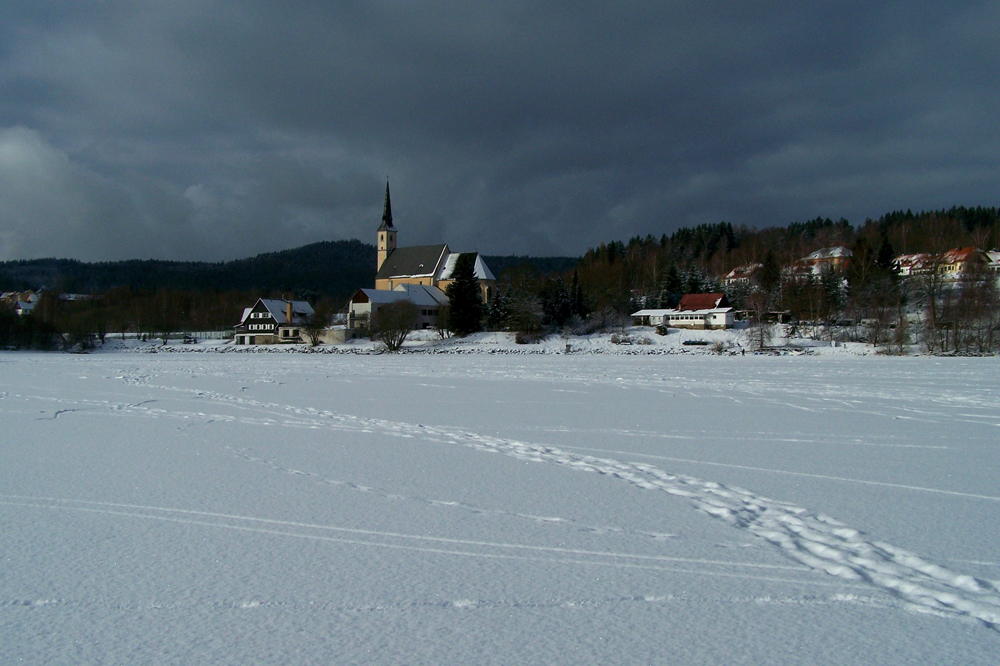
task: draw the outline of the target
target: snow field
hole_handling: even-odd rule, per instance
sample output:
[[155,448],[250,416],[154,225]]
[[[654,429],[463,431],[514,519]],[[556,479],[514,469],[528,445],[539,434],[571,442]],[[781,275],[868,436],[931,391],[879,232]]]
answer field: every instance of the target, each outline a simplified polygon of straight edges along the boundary
[[12,354],[0,355],[0,614],[0,650],[27,663],[779,663],[994,663],[1000,640],[997,451],[1000,397],[993,359],[769,358],[548,356],[543,357],[136,354],[106,353],[87,356]]

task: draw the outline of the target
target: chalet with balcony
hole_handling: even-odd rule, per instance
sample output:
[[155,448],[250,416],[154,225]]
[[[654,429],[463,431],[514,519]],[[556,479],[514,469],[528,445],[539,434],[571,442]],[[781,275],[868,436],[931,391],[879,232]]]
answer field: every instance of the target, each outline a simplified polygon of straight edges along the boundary
[[269,299],[258,299],[254,306],[245,309],[241,321],[235,328],[234,342],[238,345],[251,345],[289,343],[298,343],[304,341],[303,329],[308,325],[314,313],[313,308],[305,301],[300,301]]

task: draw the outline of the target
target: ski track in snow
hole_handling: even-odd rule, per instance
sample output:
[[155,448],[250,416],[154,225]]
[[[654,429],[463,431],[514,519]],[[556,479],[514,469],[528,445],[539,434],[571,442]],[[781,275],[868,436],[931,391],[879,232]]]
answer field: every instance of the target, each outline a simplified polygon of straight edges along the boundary
[[723,560],[654,555],[454,538],[345,527],[166,507],[43,497],[0,495],[0,505],[106,515],[158,521],[325,542],[482,559],[534,561],[552,564],[612,567],[616,569],[640,569],[719,577],[826,586],[844,588],[842,584],[824,583],[791,577],[793,573],[809,572],[807,567]]
[[477,506],[462,502],[407,495],[339,479],[323,478],[317,473],[285,467],[272,460],[253,455],[244,448],[237,449],[228,445],[224,447],[238,457],[250,462],[260,464],[273,471],[286,474],[301,475],[315,478],[320,483],[346,487],[360,492],[372,494],[389,501],[407,501],[437,507],[460,510],[477,515],[487,515],[505,517],[530,521],[539,524],[551,524],[558,523],[578,530],[595,534],[618,534],[626,536],[641,537],[659,541],[676,538],[676,534],[630,529],[609,525],[589,525],[570,518],[519,513]]
[[[995,631],[1000,631],[1000,582],[954,572],[902,549],[874,539],[824,514],[756,494],[751,491],[685,475],[669,473],[653,465],[591,456],[551,446],[489,436],[461,429],[357,417],[323,410],[250,400],[211,391],[167,386],[152,386],[139,379],[149,388],[176,392],[269,415],[238,418],[228,415],[212,415],[201,412],[180,412],[147,406],[154,403],[114,403],[97,400],[79,400],[77,404],[154,417],[230,421],[262,425],[330,429],[387,435],[468,446],[480,451],[498,453],[527,461],[558,464],[571,469],[613,477],[643,489],[660,491],[689,500],[698,510],[771,543],[796,562],[851,584],[868,583],[902,600],[911,610],[949,617],[975,620]],[[211,523],[218,527],[300,536],[267,528]],[[481,555],[445,549],[418,547],[422,550],[455,554]],[[185,518],[157,517],[180,522],[200,522]],[[341,537],[310,536],[306,537],[343,541]],[[522,557],[495,553],[494,557]],[[151,515],[124,513],[138,517],[153,517]],[[380,543],[390,547],[418,548]],[[600,564],[591,557],[585,563]],[[113,513],[109,508],[92,510]]]
[[343,614],[390,613],[407,613],[417,609],[463,610],[544,609],[554,608],[585,609],[633,604],[655,604],[683,606],[712,604],[770,606],[829,606],[837,604],[863,606],[874,608],[893,608],[894,604],[878,597],[853,594],[838,593],[829,595],[805,595],[801,596],[769,595],[721,597],[703,597],[691,595],[639,595],[585,599],[552,598],[535,600],[483,599],[462,598],[449,600],[427,599],[403,603],[386,603],[348,606],[334,602],[312,601],[303,603],[292,600],[262,599],[255,597],[209,601],[202,600],[180,601],[129,601],[101,599],[18,599],[0,600],[0,606],[29,611],[50,607],[91,611],[110,608],[116,611],[141,612],[168,610],[191,612],[200,607],[209,606],[217,610],[246,611],[273,609]]

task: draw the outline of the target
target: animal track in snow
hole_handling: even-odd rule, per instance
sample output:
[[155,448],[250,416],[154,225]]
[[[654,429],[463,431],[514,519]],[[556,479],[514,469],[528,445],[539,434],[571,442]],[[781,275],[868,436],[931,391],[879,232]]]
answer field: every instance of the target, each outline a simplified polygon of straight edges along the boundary
[[[1000,630],[1000,583],[959,573],[923,559],[917,555],[871,537],[828,516],[740,489],[685,475],[668,473],[654,466],[585,455],[550,446],[481,435],[460,429],[364,418],[321,410],[243,399],[214,392],[198,391],[198,395],[209,400],[286,415],[284,420],[269,418],[247,419],[260,424],[311,427],[360,432],[370,432],[435,442],[460,444],[482,451],[508,455],[523,460],[557,464],[585,472],[596,473],[619,479],[643,489],[662,491],[688,499],[698,510],[763,539],[781,549],[790,558],[809,567],[850,582],[864,582],[881,589],[906,602],[910,608],[947,617],[972,618],[995,630]],[[143,406],[131,405],[123,409],[154,412]],[[166,390],[193,393],[185,388],[158,387]],[[218,416],[223,420],[243,420],[230,416]],[[162,410],[159,416],[178,416]]]
[[406,495],[338,479],[322,478],[319,474],[286,468],[270,460],[249,454],[245,448],[237,449],[228,445],[224,447],[238,457],[250,462],[260,464],[276,472],[288,474],[296,474],[314,477],[320,483],[349,488],[362,492],[376,495],[390,501],[407,501],[430,506],[461,510],[478,515],[489,515],[527,520],[539,524],[558,524],[565,525],[584,532],[642,537],[660,541],[677,538],[675,534],[630,529],[614,526],[584,524],[571,518],[552,516],[540,516],[481,507],[461,502]]

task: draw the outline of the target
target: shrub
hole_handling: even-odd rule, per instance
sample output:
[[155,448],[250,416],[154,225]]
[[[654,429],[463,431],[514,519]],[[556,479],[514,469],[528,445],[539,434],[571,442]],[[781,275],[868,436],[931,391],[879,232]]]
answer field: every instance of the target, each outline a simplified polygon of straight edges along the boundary
[[536,333],[523,331],[517,331],[515,334],[515,344],[536,344],[544,337]]

